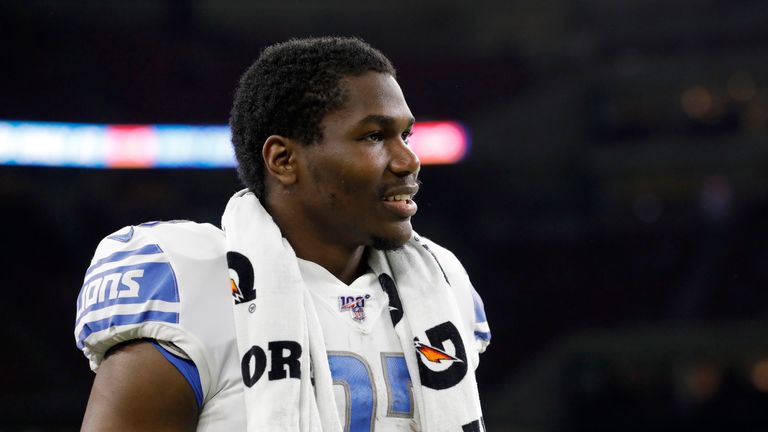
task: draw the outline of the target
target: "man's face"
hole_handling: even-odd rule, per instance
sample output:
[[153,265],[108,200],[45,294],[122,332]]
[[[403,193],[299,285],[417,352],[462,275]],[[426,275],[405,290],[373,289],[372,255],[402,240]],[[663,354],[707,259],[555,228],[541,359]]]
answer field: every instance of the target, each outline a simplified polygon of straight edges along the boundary
[[387,74],[370,72],[361,76],[345,78],[342,82],[347,91],[347,102],[343,108],[327,115],[321,123],[323,141],[302,148],[301,157],[303,161],[299,183],[300,204],[311,220],[317,233],[327,241],[350,246],[367,245],[382,249],[400,248],[410,237],[412,229],[410,218],[418,209],[412,198],[418,189],[417,177],[420,166],[419,160],[406,143],[414,121],[399,86],[393,77]]

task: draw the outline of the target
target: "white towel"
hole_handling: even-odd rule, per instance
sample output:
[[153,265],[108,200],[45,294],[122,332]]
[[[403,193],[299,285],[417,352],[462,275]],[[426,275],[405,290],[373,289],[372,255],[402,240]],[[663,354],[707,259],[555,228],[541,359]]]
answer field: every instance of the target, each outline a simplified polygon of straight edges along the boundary
[[[222,217],[222,227],[225,231],[234,292],[243,297],[233,305],[239,356],[248,360],[243,362],[245,388],[244,392],[248,431],[313,431],[336,432],[341,430],[332,388],[332,379],[320,325],[309,293],[302,279],[294,251],[270,216],[252,193],[242,190],[231,198]],[[466,351],[474,348],[472,333],[459,330],[461,320],[454,293],[439,263],[427,244],[414,235],[402,249],[392,252],[371,251],[369,262],[390,299],[391,316],[401,343],[412,382],[414,398],[424,431],[482,431],[482,417],[473,368],[469,364]],[[273,368],[267,368],[267,359],[284,362],[282,372],[272,373]],[[255,292],[243,292],[245,279],[250,279]]]

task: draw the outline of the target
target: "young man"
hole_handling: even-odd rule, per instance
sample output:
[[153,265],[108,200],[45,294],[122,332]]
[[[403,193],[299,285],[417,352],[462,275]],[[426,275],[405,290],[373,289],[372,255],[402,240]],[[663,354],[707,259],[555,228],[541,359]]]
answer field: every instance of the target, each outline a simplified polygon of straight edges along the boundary
[[119,230],[100,242],[78,298],[75,338],[96,374],[82,430],[314,431],[371,430],[483,431],[481,412],[474,371],[490,337],[481,302],[460,263],[450,252],[413,233],[410,219],[416,211],[419,161],[407,144],[414,122],[388,59],[364,42],[350,37],[294,40],[268,47],[240,80],[230,121],[240,177],[247,188],[231,197],[222,219],[222,228],[183,221],[141,224]]

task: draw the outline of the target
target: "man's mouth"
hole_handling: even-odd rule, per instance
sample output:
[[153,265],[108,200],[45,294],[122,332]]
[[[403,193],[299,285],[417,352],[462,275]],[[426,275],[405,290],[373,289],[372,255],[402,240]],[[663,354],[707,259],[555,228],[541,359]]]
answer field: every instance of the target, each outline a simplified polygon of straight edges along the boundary
[[385,208],[396,215],[400,218],[408,218],[414,215],[417,210],[417,206],[413,199],[414,194],[395,194],[386,196],[382,200]]
[[386,201],[408,201],[412,200],[413,195],[409,194],[397,194],[399,195],[394,195],[388,196],[383,199]]

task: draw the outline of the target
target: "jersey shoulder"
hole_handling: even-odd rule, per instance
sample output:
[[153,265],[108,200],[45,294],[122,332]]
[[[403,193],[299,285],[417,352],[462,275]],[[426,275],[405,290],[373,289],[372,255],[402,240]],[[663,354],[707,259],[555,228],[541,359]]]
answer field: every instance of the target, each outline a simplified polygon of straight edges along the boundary
[[476,350],[480,353],[484,352],[491,340],[491,334],[482,298],[471,282],[467,272],[457,257],[449,250],[422,236],[417,236],[417,240],[432,254],[444,274],[445,279],[453,289],[459,301],[459,308],[467,319],[467,323],[474,337]]
[[185,290],[195,290],[194,283],[185,282],[185,274],[193,272],[207,263],[214,263],[216,268],[224,267],[221,271],[226,273],[224,234],[213,225],[182,221],[152,222],[123,228],[105,237],[99,244],[85,275],[77,301],[75,336],[77,345],[89,359],[92,369],[96,369],[108,349],[121,342],[137,338],[152,338],[182,345],[195,345],[194,336],[183,328]]

